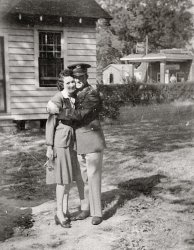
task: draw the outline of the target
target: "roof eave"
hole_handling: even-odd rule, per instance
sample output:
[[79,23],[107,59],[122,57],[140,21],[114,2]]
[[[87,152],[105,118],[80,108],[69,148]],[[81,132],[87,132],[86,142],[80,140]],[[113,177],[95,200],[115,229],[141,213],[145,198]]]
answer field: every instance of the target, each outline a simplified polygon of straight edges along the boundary
[[182,56],[182,58],[173,57],[169,57],[165,55],[159,56],[150,56],[146,55],[143,57],[141,57],[137,58],[139,57],[133,58],[125,57],[120,59],[121,61],[136,62],[157,62],[168,61],[175,62],[179,61],[181,62],[191,60],[193,60],[193,57],[192,56],[188,57],[190,56]]
[[19,15],[32,17],[41,16],[49,16],[54,18],[55,17],[71,18],[82,18],[94,20],[103,19],[110,21],[113,18],[109,18],[101,16],[93,16],[77,15],[59,15],[55,14],[49,15],[45,15],[40,13],[34,14],[27,13],[21,12],[11,12],[13,13],[9,13],[5,14],[4,12],[4,17],[5,15],[14,16],[19,16]]

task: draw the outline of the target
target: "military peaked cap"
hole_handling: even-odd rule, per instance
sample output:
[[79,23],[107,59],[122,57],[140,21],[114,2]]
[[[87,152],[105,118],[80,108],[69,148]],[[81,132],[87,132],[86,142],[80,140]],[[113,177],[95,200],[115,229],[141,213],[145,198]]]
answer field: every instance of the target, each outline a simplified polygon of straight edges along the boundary
[[73,64],[68,66],[69,69],[73,71],[73,76],[81,76],[87,74],[87,69],[91,67],[91,65],[89,64],[84,63],[80,63],[78,64]]

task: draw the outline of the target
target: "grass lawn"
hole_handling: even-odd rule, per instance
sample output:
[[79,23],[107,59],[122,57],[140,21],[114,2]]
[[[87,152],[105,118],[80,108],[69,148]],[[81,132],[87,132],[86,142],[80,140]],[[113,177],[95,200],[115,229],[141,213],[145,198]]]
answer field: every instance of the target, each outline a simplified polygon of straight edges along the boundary
[[[44,136],[44,131],[23,131],[16,134],[0,134],[1,143],[0,148],[1,155],[0,162],[0,241],[0,249],[16,249],[20,250],[41,249],[94,250],[98,249],[107,250],[112,249],[131,250],[181,250],[194,249],[194,173],[193,169],[194,161],[194,142],[193,138],[194,132],[194,106],[182,103],[175,103],[169,105],[149,106],[129,108],[123,106],[119,120],[116,124],[103,125],[107,144],[104,156],[104,163],[102,185],[102,195],[104,219],[103,223],[96,227],[92,226],[90,217],[84,221],[72,222],[72,229],[63,229],[58,226],[54,225],[53,218],[55,206],[55,186],[45,186],[45,170],[44,166],[46,150]],[[76,211],[79,204],[77,190],[74,185],[71,190],[70,205],[70,212]]]

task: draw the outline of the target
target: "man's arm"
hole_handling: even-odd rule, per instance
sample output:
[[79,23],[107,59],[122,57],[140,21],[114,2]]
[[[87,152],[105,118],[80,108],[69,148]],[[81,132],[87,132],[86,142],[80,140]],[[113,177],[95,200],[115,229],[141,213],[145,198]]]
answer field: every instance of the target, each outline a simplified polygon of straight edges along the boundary
[[46,132],[45,130],[46,134],[45,132],[46,140],[46,145],[49,146],[53,146],[54,144],[54,140],[56,125],[56,117],[57,116],[53,115],[50,114],[47,120],[46,125]]
[[101,107],[101,99],[98,93],[94,90],[93,90],[89,92],[81,105],[77,110],[73,109],[65,109],[58,115],[58,119],[63,120],[80,121],[89,116],[99,111]]

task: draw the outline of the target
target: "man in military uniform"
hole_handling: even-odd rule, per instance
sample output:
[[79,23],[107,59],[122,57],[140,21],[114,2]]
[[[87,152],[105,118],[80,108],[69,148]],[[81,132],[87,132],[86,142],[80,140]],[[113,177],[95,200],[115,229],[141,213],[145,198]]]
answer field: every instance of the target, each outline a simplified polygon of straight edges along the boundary
[[[88,64],[75,64],[67,67],[73,71],[73,76],[76,80],[76,87],[78,90],[77,96],[76,98],[75,109],[65,109],[59,114],[58,118],[62,120],[75,122],[76,126],[75,132],[76,136],[76,140],[78,159],[79,164],[84,184],[84,197],[81,201],[81,211],[73,220],[82,220],[86,218],[90,215],[92,216],[92,225],[99,225],[102,221],[101,192],[101,176],[102,168],[103,152],[105,145],[104,135],[100,124],[99,117],[99,113],[102,105],[102,101],[99,94],[93,87],[89,85],[87,80],[88,78],[87,69],[92,66]],[[81,185],[77,181],[79,193],[81,193]]]

